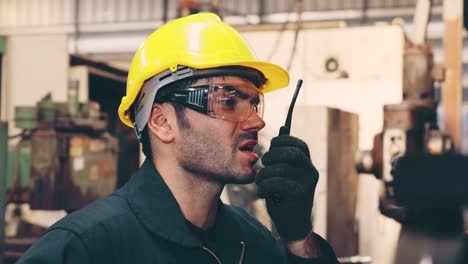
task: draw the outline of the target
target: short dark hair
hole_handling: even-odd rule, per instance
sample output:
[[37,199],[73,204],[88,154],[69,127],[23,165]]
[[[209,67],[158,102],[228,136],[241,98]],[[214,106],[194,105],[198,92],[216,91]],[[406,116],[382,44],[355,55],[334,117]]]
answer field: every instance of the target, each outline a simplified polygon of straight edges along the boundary
[[[190,124],[185,114],[185,107],[178,103],[169,101],[168,103],[174,107],[177,119],[178,124],[180,127],[185,129],[190,128]],[[149,138],[148,125],[143,130],[141,139],[142,149],[143,152],[147,158],[151,158],[152,156],[151,146]],[[196,80],[190,79],[186,79],[169,84],[161,89],[165,91],[184,88],[189,86],[193,84]],[[157,95],[153,103],[164,103],[164,101],[159,101]]]

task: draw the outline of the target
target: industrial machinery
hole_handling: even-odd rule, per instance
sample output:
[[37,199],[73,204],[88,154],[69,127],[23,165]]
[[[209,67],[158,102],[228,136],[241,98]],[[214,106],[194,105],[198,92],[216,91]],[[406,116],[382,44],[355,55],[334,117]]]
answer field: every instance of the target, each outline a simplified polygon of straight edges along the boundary
[[373,150],[360,152],[357,165],[359,173],[372,173],[381,181],[382,185],[379,207],[381,213],[402,223],[402,229],[394,263],[419,263],[425,259],[434,263],[466,263],[466,244],[464,236],[463,207],[468,204],[468,158],[455,153],[451,139],[437,127],[437,106],[433,90],[433,71],[431,48],[429,44],[420,45],[406,44],[404,55],[403,103],[384,106],[384,126],[381,133],[375,135]]
[[77,99],[77,82],[70,81],[68,103],[59,103],[53,102],[50,94],[46,96],[34,107],[16,107],[16,127],[23,129],[20,141],[10,151],[10,171],[7,183],[8,202],[21,203],[30,203],[32,209],[51,210],[61,209],[71,211],[82,207],[92,201],[108,194],[115,189],[118,145],[116,139],[106,133],[107,123],[106,116],[99,112],[99,105],[92,102],[84,104],[80,104]]
[[[10,138],[10,147],[8,153],[8,172],[6,182],[6,200],[7,204],[5,234],[7,239],[5,254],[8,258],[8,252],[23,245],[25,249],[42,231],[67,213],[83,207],[93,201],[109,194],[116,189],[117,177],[118,143],[116,138],[107,132],[108,123],[107,114],[100,112],[99,105],[94,102],[80,103],[78,99],[78,81],[70,79],[68,90],[68,102],[54,102],[49,94],[40,100],[36,106],[18,106],[15,110],[15,127],[23,130],[20,134]],[[29,238],[24,241],[20,238]],[[18,141],[12,145],[13,140]]]
[[403,103],[384,106],[384,126],[382,132],[375,136],[373,150],[360,152],[357,166],[359,173],[371,173],[381,180],[382,186],[379,207],[381,213],[398,221],[403,225],[395,263],[417,263],[425,257],[434,261],[428,263],[465,263],[466,256],[459,255],[467,249],[462,249],[464,228],[462,208],[468,204],[468,158],[455,153],[451,139],[437,127],[437,105],[434,98],[432,72],[432,54],[429,44],[415,46],[408,42],[404,54],[404,68]]
[[434,79],[444,80],[444,70],[434,65],[431,45],[422,39],[422,41],[407,41],[404,49],[403,86],[403,100],[400,104],[384,105],[384,123],[382,132],[375,136],[372,151],[361,151],[358,156],[357,167],[359,172],[374,174],[382,183],[379,207],[381,213],[396,220],[402,224],[401,232],[394,263],[468,263],[468,248],[463,211],[468,204],[468,157],[458,154],[451,138],[438,127],[437,116],[437,101],[434,95]]
[[358,171],[362,173],[371,173],[383,182],[383,194],[380,200],[380,209],[382,214],[400,221],[404,216],[404,208],[396,206],[393,185],[392,167],[397,158],[404,155],[415,154],[439,155],[453,152],[453,145],[449,137],[438,129],[437,118],[437,103],[434,95],[432,71],[433,65],[431,48],[430,44],[414,45],[408,41],[404,49],[403,100],[400,104],[384,105],[384,123],[382,132],[374,136],[374,145],[372,151],[361,151],[358,160]]

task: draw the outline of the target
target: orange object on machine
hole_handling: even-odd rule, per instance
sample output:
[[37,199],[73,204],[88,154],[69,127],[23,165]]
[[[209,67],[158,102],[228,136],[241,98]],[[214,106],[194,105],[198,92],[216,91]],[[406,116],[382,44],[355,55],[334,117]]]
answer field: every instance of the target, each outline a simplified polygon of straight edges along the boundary
[[182,17],[198,13],[201,11],[200,5],[201,6],[199,2],[194,0],[183,0],[179,2],[177,13],[178,17]]

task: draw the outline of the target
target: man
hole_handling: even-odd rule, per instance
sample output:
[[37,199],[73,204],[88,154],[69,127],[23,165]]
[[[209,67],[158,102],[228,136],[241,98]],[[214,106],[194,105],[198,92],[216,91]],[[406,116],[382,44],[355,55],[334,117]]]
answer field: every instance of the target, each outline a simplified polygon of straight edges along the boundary
[[126,185],[115,193],[72,214],[51,227],[18,263],[267,263],[337,263],[333,250],[325,241],[311,231],[310,213],[318,174],[311,162],[307,145],[301,140],[288,136],[274,137],[269,151],[263,158],[264,167],[257,176],[258,196],[266,198],[267,208],[282,240],[275,239],[267,229],[241,209],[223,204],[219,198],[225,183],[249,183],[255,180],[256,172],[253,168],[258,159],[252,150],[257,143],[257,133],[266,125],[262,118],[263,93],[286,86],[290,80],[287,72],[274,64],[258,61],[240,34],[213,14],[197,14],[172,21],[152,33],[136,53],[130,68],[126,94],[119,108],[119,115],[123,123],[135,129],[147,158],[141,168],[134,174]]

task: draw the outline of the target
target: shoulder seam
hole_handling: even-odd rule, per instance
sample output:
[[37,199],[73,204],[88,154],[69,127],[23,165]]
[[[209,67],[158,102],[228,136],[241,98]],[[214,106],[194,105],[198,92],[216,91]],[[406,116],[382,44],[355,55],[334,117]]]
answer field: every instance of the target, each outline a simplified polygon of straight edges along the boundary
[[[89,229],[83,229],[78,226],[74,223],[69,221],[67,225],[61,224],[58,221],[58,225],[54,225],[49,228],[44,234],[50,232],[48,231],[59,229],[66,230],[78,236],[83,239],[83,238],[89,231]],[[122,204],[125,204],[125,206],[129,206],[126,198],[121,196],[114,193],[112,196],[122,200]],[[125,213],[127,212],[121,212],[119,213],[112,216],[112,217],[116,217],[127,214]],[[107,217],[95,223],[96,224],[100,224],[104,222],[106,222],[104,221],[110,217]],[[90,228],[95,225],[92,225],[88,227]],[[66,226],[69,225],[71,226]]]
[[83,246],[85,250],[86,255],[89,261],[91,260],[89,254],[89,249],[83,238],[82,238],[80,234],[79,234],[74,230],[68,228],[62,227],[53,227],[42,234],[42,236],[43,236],[48,233],[54,230],[63,230],[67,231],[71,233],[78,238],[78,239]]

